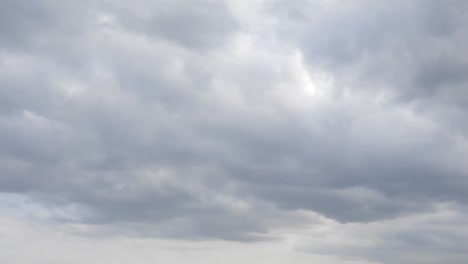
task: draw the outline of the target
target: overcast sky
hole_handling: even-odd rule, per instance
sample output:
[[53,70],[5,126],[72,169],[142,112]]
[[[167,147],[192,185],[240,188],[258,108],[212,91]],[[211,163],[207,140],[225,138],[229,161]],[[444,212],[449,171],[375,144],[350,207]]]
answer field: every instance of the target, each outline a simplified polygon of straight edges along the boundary
[[140,263],[185,264],[199,263],[344,264],[468,264],[468,50],[468,0],[145,0],[0,0],[0,261],[11,264],[129,264]]

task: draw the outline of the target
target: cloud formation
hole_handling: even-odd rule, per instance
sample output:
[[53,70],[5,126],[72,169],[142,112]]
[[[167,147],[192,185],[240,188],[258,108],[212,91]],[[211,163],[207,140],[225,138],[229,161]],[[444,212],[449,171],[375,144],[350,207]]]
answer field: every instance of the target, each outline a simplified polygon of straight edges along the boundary
[[463,251],[467,218],[468,168],[465,161],[468,149],[466,118],[468,56],[464,51],[468,38],[468,4],[464,1],[394,1],[387,3],[363,0],[345,2],[332,0],[202,1],[106,1],[0,0],[0,191],[7,201],[13,194],[15,202],[0,204],[1,216],[15,210],[29,215],[33,222],[59,225],[61,232],[91,237],[122,236],[177,240],[222,240],[256,244],[262,241],[285,242],[293,250],[342,258],[357,258],[368,263],[465,263],[468,257]]

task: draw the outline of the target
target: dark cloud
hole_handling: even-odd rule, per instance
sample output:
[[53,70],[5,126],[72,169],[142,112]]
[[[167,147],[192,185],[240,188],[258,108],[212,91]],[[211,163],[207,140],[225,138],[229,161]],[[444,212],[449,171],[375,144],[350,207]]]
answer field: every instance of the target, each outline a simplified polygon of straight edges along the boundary
[[54,46],[65,43],[70,39],[86,30],[92,15],[93,1],[83,1],[79,3],[68,1],[41,0],[32,2],[21,0],[17,1],[5,0],[1,2],[2,7],[0,15],[1,19],[0,34],[0,42],[2,50],[6,49],[16,51],[25,51],[25,49],[42,49],[48,46]]
[[212,49],[226,41],[237,26],[226,4],[222,1],[193,1],[179,0],[177,1],[142,1],[139,5],[120,3],[118,8],[115,8],[118,16],[118,22],[124,27],[133,32],[138,32],[149,37],[165,39],[183,47],[199,49]]
[[[460,218],[465,215],[468,189],[467,168],[463,158],[467,153],[466,126],[456,121],[465,118],[467,56],[462,52],[467,40],[465,1],[396,1],[386,4],[360,0],[348,4],[331,1],[268,1],[252,8],[265,24],[250,25],[231,1],[138,1],[130,3],[111,1],[56,2],[58,1],[0,1],[0,67],[0,191],[25,195],[47,207],[55,208],[76,204],[86,209],[72,220],[59,218],[54,220],[88,225],[103,233],[186,239],[219,239],[248,241],[275,237],[275,230],[324,222],[320,215],[337,224],[358,225],[378,225],[423,214],[438,204],[453,203]],[[438,240],[419,229],[389,237],[378,229],[375,234],[406,248],[433,247],[447,253],[445,246],[460,240],[452,231],[436,233],[445,238]],[[347,248],[355,253],[338,255],[364,255],[381,260],[380,245],[370,249]],[[257,32],[260,27],[268,28],[268,32]]]
[[[466,71],[467,59],[462,50],[466,42],[466,14],[468,7],[464,1],[449,1],[442,3],[438,1],[395,1],[388,5],[366,1],[357,1],[352,5],[344,4],[337,8],[326,8],[312,4],[310,0],[308,4],[302,3],[303,9],[310,10],[314,15],[308,16],[297,22],[297,16],[284,18],[279,31],[282,37],[286,37],[296,42],[310,63],[323,65],[330,71],[339,73],[337,76],[344,77],[343,84],[348,85],[353,82],[353,87],[374,90],[387,89],[398,98],[414,101],[423,100],[439,100],[441,92],[447,104],[455,103],[464,104],[460,100],[460,90],[467,83],[462,73]],[[279,12],[289,5],[281,2],[272,12]]]

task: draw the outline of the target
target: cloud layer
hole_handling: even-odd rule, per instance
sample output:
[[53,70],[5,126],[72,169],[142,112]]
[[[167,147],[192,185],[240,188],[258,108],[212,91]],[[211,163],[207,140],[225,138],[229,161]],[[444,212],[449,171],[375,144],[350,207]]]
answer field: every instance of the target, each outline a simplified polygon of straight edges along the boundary
[[389,3],[361,0],[344,2],[331,0],[205,1],[106,1],[0,0],[0,190],[6,202],[0,208],[3,216],[12,210],[29,215],[33,222],[58,225],[63,232],[86,236],[123,236],[183,240],[221,240],[254,243],[261,241],[282,241],[296,251],[385,263],[466,263],[468,256],[464,253],[467,219],[468,168],[465,161],[468,151],[466,120],[468,53],[463,51],[468,42],[468,4],[464,1],[393,1]]

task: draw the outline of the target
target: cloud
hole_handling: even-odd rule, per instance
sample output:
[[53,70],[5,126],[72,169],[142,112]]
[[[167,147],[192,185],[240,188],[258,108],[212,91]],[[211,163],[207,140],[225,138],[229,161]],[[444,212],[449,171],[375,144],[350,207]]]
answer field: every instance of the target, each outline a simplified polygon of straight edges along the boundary
[[187,48],[206,49],[215,48],[226,40],[236,28],[236,23],[224,1],[194,1],[190,2],[183,1],[142,1],[137,5],[125,3],[124,1],[118,1],[118,4],[112,3],[111,8],[116,9],[117,22],[130,31],[140,33],[150,37],[159,38]]
[[[460,236],[454,231],[462,227],[466,213],[468,168],[463,158],[467,153],[466,127],[461,121],[466,117],[465,94],[467,56],[462,52],[467,40],[465,1],[396,1],[385,4],[361,0],[344,3],[336,1],[143,1],[101,1],[61,2],[41,0],[30,4],[25,1],[0,1],[0,58],[0,193],[22,196],[16,212],[33,212],[32,221],[58,224],[63,232],[90,237],[122,236],[180,240],[222,240],[287,244],[290,237],[303,241],[298,250],[317,248],[320,254],[390,263],[382,250],[390,246],[401,262],[422,263],[423,259],[452,259],[455,264],[467,259],[463,252],[449,250],[450,246],[459,244]],[[322,229],[336,231],[326,249],[298,234],[319,235]],[[351,245],[369,230],[362,248]],[[421,250],[421,259],[410,256],[411,249]],[[439,214],[450,214],[447,221],[439,221]]]
[[[452,1],[441,3],[437,1],[395,1],[390,4],[377,3],[370,1],[356,1],[348,4],[320,5],[315,1],[293,1],[288,4],[281,1],[275,1],[272,10],[273,15],[281,18],[278,29],[279,36],[295,43],[304,53],[307,60],[312,64],[319,64],[343,78],[343,85],[361,89],[382,90],[398,98],[408,101],[432,100],[436,101],[443,100],[448,104],[455,103],[462,105],[459,90],[466,82],[462,73],[467,63],[466,55],[459,52],[466,41],[466,3],[462,1]],[[291,15],[305,10],[312,15]]]
[[364,255],[368,256],[368,259],[385,263],[399,263],[403,262],[416,263],[438,263],[445,260],[455,263],[463,263],[464,259],[463,252],[466,246],[463,241],[465,234],[456,227],[466,220],[466,211],[454,205],[446,203],[437,205],[424,213],[416,215],[410,215],[396,219],[388,220],[365,224],[359,223],[345,225],[334,222],[330,223],[326,228],[312,228],[308,231],[295,234],[290,237],[297,249],[323,254],[327,252],[337,255],[350,257]]

